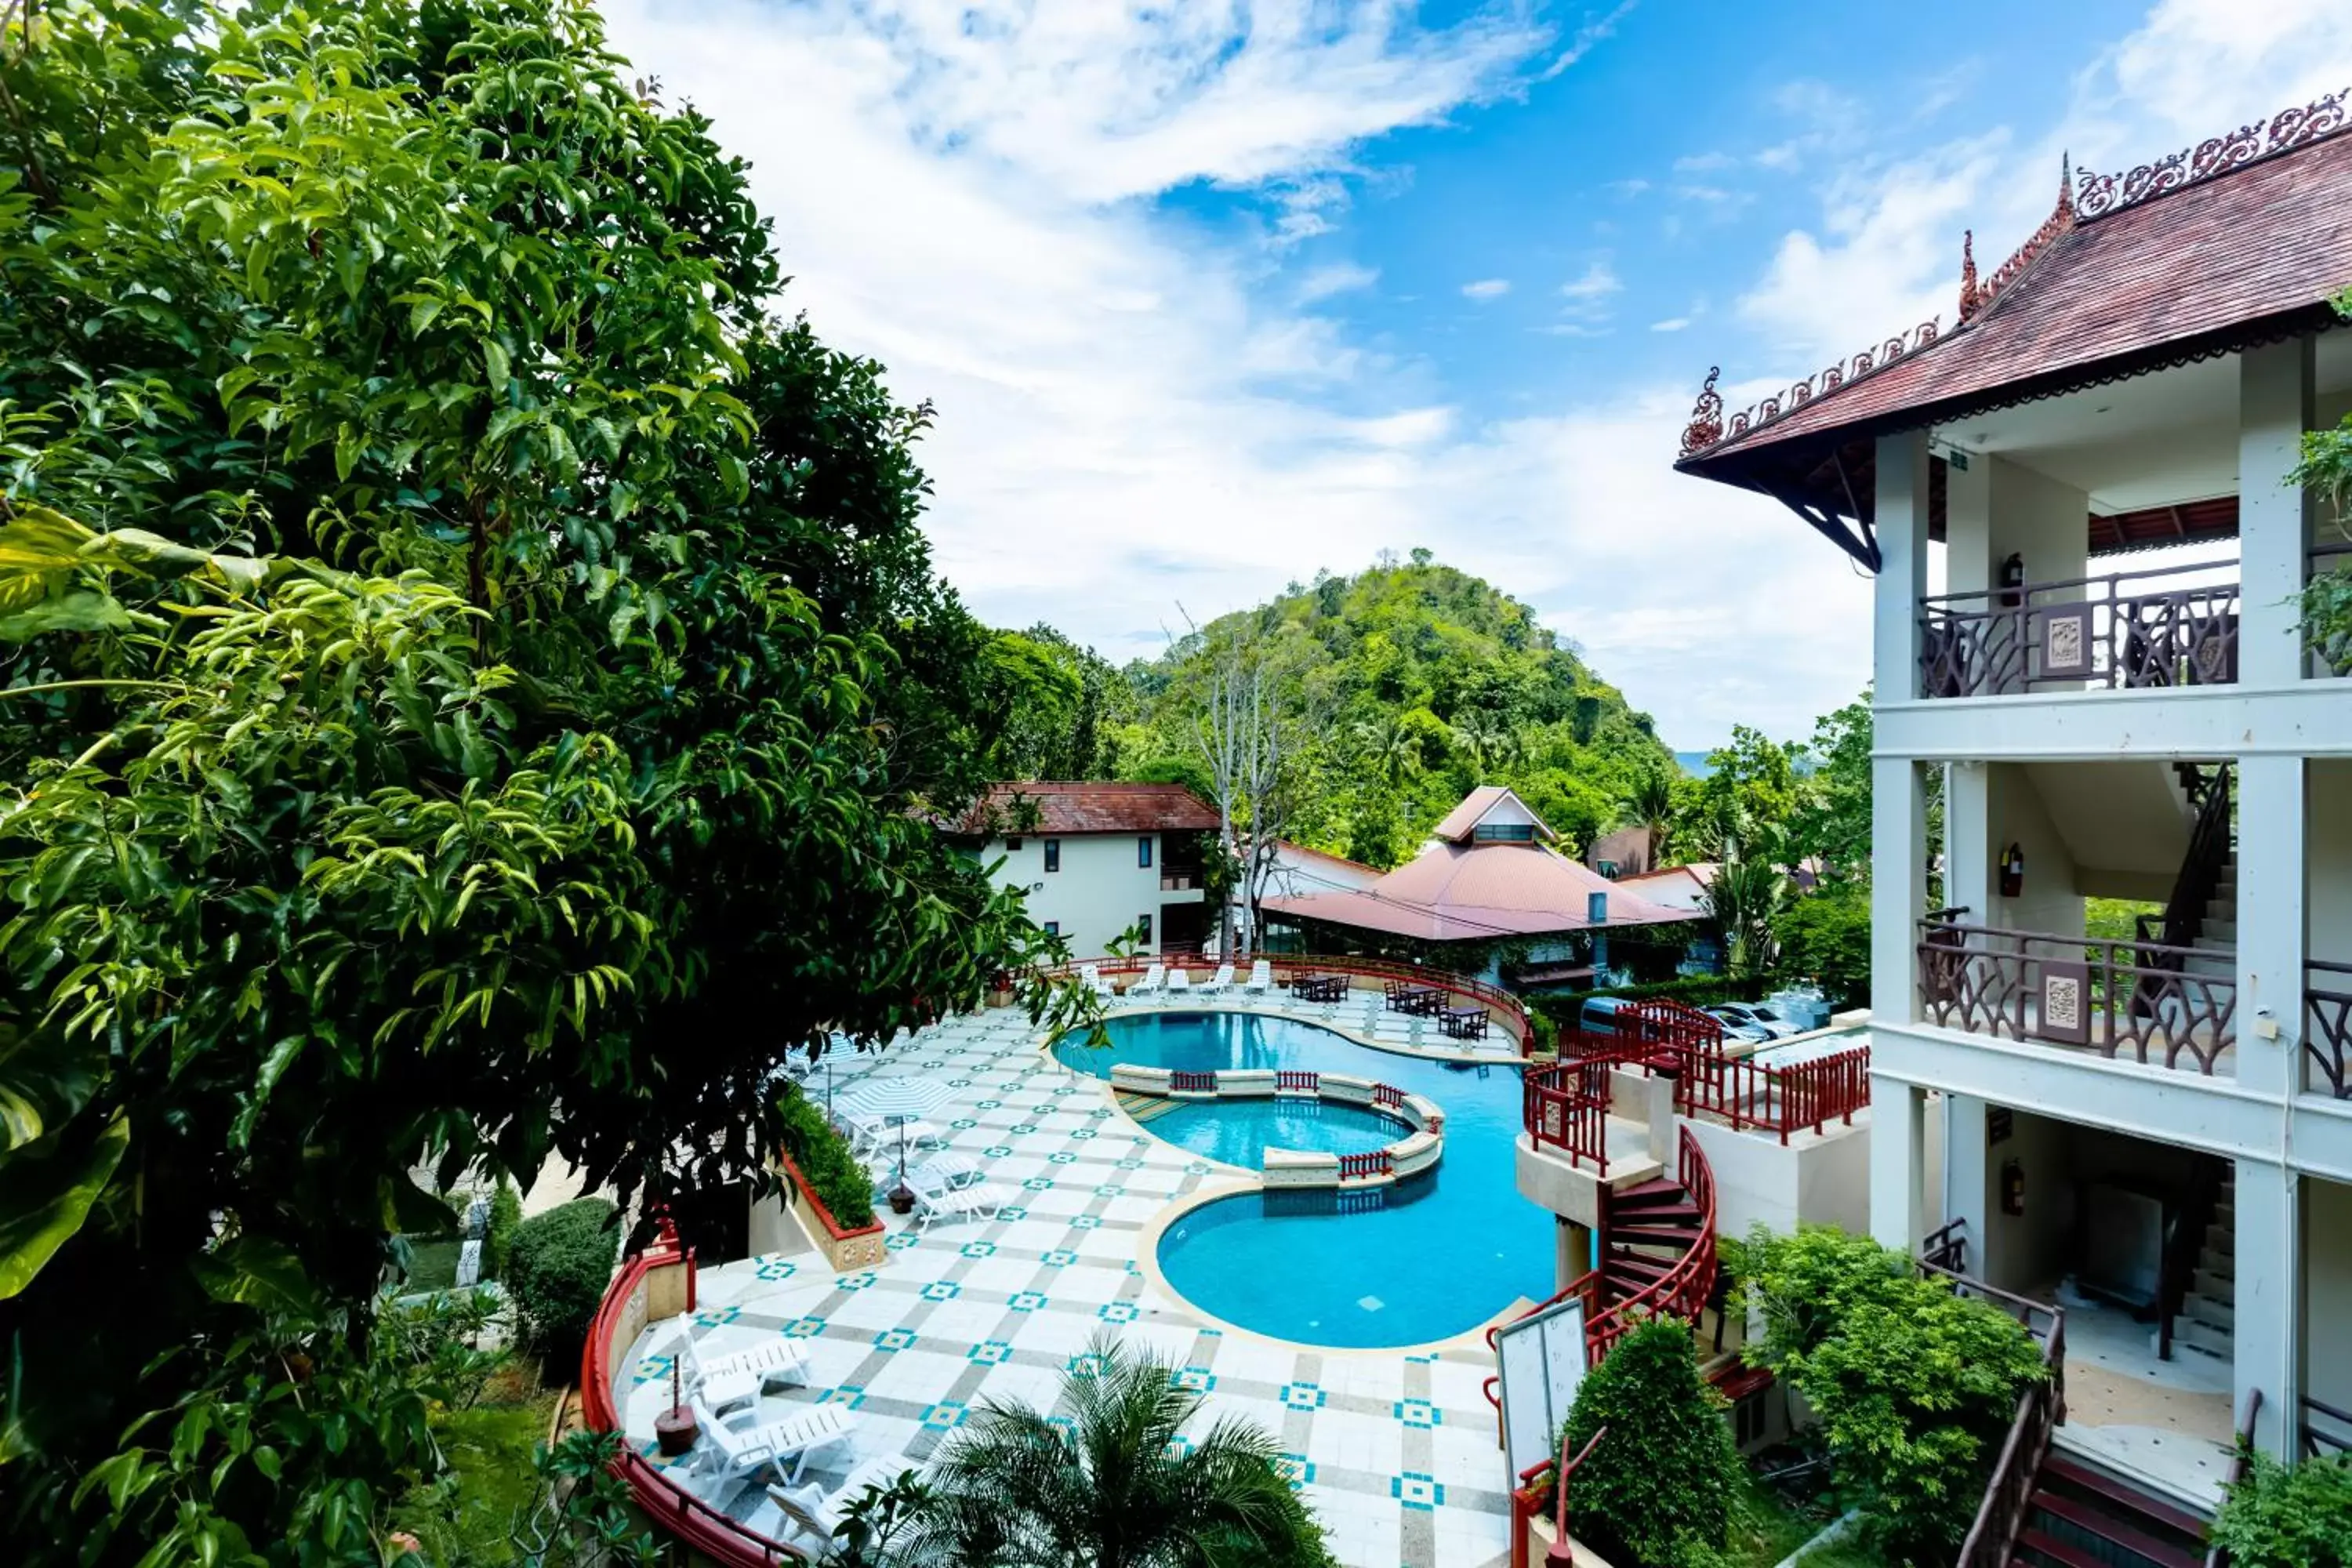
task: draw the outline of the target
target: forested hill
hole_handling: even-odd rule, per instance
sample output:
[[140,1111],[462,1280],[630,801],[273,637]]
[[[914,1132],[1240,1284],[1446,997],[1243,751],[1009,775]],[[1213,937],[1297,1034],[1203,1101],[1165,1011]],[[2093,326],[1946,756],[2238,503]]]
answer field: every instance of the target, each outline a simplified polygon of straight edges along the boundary
[[1653,725],[1524,605],[1486,582],[1415,553],[1412,561],[1294,587],[1267,604],[1220,618],[1155,660],[1130,665],[1126,672],[1138,705],[1129,722],[1114,725],[1122,773],[1170,772],[1190,755],[1188,728],[1197,702],[1188,671],[1223,639],[1242,638],[1272,652],[1304,713],[1306,732],[1290,836],[1383,867],[1411,857],[1435,821],[1479,783],[1510,784],[1577,849],[1617,821],[1633,781],[1647,773],[1675,772],[1673,755],[1653,732]]

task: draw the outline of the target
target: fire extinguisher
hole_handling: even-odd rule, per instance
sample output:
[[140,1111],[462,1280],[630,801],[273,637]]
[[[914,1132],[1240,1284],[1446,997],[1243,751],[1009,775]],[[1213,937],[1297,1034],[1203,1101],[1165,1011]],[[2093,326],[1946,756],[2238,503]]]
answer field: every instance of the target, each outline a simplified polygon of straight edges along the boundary
[[2012,1159],[2004,1163],[2001,1171],[2000,1186],[2002,1213],[2009,1215],[2021,1215],[2024,1211],[2024,1179],[2021,1164],[2019,1161]]
[[2013,841],[2002,854],[2000,863],[2000,894],[2005,898],[2016,898],[2021,895],[2024,862],[2021,846]]
[[2000,598],[2000,608],[2008,609],[2017,608],[2023,603],[2021,590],[2025,582],[2025,567],[2020,553],[2012,552],[2003,563],[2000,571],[2000,585],[2004,590]]

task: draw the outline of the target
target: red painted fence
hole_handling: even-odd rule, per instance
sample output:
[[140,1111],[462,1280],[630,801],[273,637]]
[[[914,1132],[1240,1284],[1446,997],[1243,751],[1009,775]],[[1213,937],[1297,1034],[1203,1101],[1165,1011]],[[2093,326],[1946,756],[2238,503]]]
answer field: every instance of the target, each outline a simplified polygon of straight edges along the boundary
[[[1360,956],[1261,953],[1235,959],[1233,993],[1243,993],[1252,962],[1267,962],[1276,985],[1287,985],[1292,979],[1309,974],[1334,974],[1379,982],[1400,981],[1436,990],[1485,1008],[1524,1054],[1530,1047],[1531,1031],[1525,1008],[1515,994],[1475,978],[1427,969],[1407,963]],[[1105,980],[1144,975],[1154,963],[1185,968],[1188,973],[1212,972],[1215,965],[1200,958],[1170,954],[1156,958],[1145,954],[1129,958],[1104,957],[1045,967],[1038,972],[1047,978],[1068,979],[1090,966]]]
[[1339,1159],[1339,1176],[1341,1181],[1363,1179],[1376,1175],[1384,1176],[1392,1174],[1391,1150],[1385,1148],[1360,1153],[1340,1155]]
[[1218,1074],[1214,1071],[1196,1071],[1172,1070],[1169,1073],[1171,1092],[1214,1092],[1218,1086]]
[[[1596,1173],[1606,1176],[1607,1165],[1605,1080],[1588,1064],[1566,1061],[1550,1067],[1527,1068],[1523,1075],[1523,1125],[1535,1143],[1562,1150],[1575,1164],[1590,1164]],[[1596,1078],[1602,1086],[1595,1092]]]
[[1853,1113],[1870,1104],[1870,1050],[1864,1046],[1781,1067],[1744,1059],[1688,1058],[1684,1060],[1676,1093],[1676,1110],[1686,1115],[1706,1114],[1732,1127],[1775,1133],[1784,1144],[1791,1132],[1807,1129],[1819,1132],[1832,1120],[1850,1125]]
[[1309,1070],[1278,1069],[1276,1076],[1276,1089],[1277,1093],[1293,1092],[1314,1094],[1319,1092],[1319,1072]]

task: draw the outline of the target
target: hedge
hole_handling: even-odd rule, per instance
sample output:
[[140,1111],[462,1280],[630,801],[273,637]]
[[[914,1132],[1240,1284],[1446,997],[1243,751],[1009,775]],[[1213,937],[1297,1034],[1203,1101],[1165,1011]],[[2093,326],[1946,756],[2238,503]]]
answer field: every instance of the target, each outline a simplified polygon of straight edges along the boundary
[[577,1366],[585,1338],[611,1279],[620,1241],[614,1204],[600,1198],[582,1198],[521,1221],[514,1229],[502,1281],[514,1302],[520,1341],[548,1369],[567,1376]]
[[852,1152],[847,1141],[798,1085],[789,1085],[778,1103],[780,1142],[801,1172],[812,1192],[842,1227],[853,1230],[872,1223],[874,1178]]
[[499,1278],[504,1273],[515,1234],[523,1218],[520,1197],[511,1182],[501,1180],[491,1200],[484,1237],[483,1253],[483,1278]]
[[1579,1452],[1600,1437],[1570,1484],[1569,1503],[1572,1532],[1613,1562],[1659,1568],[1712,1568],[1720,1562],[1741,1466],[1718,1396],[1701,1379],[1692,1331],[1679,1320],[1654,1317],[1638,1324],[1582,1380],[1563,1435],[1570,1452]]

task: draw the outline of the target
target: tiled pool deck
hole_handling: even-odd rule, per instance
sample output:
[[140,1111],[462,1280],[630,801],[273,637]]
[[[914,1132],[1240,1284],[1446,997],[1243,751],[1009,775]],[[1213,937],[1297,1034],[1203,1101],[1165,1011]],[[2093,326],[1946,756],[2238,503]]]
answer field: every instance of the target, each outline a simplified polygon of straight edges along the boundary
[[[1155,1286],[1135,1260],[1144,1230],[1170,1204],[1226,1173],[1142,1132],[1112,1108],[1107,1084],[1066,1069],[1039,1050],[1040,1035],[1014,1010],[953,1018],[835,1069],[835,1089],[870,1071],[946,1080],[958,1096],[935,1120],[951,1141],[1021,1196],[996,1222],[942,1222],[922,1236],[893,1215],[886,1267],[842,1276],[813,1251],[746,1259],[700,1273],[697,1343],[705,1355],[725,1355],[780,1332],[800,1339],[811,1361],[811,1385],[763,1399],[770,1418],[808,1401],[845,1403],[857,1413],[854,1446],[814,1459],[807,1474],[831,1487],[860,1459],[901,1452],[919,1463],[986,1399],[1052,1403],[1065,1371],[1104,1330],[1175,1362],[1181,1380],[1207,1396],[1196,1430],[1219,1415],[1246,1416],[1276,1436],[1290,1468],[1349,1568],[1485,1568],[1507,1562],[1504,1462],[1481,1384],[1494,1368],[1484,1345],[1457,1341],[1433,1352],[1312,1350],[1219,1329]],[[671,1326],[656,1323],[623,1362],[617,1402],[630,1439],[651,1456],[652,1422],[667,1401]],[[763,1534],[780,1533],[779,1510],[756,1483],[716,1502]]]

